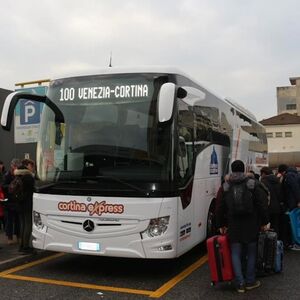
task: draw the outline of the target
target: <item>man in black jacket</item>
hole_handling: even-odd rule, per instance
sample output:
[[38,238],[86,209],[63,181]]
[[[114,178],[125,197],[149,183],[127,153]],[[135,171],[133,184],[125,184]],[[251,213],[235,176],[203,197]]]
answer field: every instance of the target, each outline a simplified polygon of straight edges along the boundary
[[[267,195],[260,185],[255,180],[246,176],[244,163],[240,160],[236,160],[231,165],[232,174],[231,172],[228,182],[223,183],[223,192],[219,206],[217,210],[217,226],[222,234],[227,231],[231,247],[232,260],[236,283],[238,292],[242,293],[246,291],[260,286],[260,282],[256,280],[255,272],[257,245],[257,239],[260,229],[267,230],[269,221],[267,207],[268,204]],[[242,271],[242,253],[245,253],[247,258],[246,267],[246,274],[244,275]],[[243,206],[245,207],[243,211]]]

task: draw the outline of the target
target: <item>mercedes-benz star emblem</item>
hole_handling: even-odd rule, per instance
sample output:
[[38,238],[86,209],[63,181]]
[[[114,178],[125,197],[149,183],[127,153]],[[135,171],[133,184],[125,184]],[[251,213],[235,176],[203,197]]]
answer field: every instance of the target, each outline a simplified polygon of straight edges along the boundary
[[94,222],[88,219],[89,220],[84,221],[83,225],[83,229],[88,232],[89,232],[93,231],[95,227]]

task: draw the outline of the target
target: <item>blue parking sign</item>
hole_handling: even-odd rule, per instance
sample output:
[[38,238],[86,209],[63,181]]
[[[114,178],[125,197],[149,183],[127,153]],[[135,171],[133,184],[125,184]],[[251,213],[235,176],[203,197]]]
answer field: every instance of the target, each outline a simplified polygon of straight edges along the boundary
[[34,101],[26,100],[22,99],[24,100],[20,100],[20,124],[23,125],[27,125],[36,124],[40,123],[40,103]]

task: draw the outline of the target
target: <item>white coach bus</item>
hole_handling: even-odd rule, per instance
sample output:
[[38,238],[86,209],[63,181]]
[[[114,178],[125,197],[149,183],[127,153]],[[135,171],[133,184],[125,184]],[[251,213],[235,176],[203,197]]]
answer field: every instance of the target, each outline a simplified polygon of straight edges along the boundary
[[44,103],[37,147],[37,173],[36,190],[33,201],[33,244],[34,248],[81,254],[143,258],[172,258],[180,256],[213,233],[215,197],[223,176],[228,172],[231,161],[241,158],[249,170],[267,164],[267,142],[264,128],[256,121],[255,117],[230,100],[221,99],[178,70],[155,67],[139,69],[126,69],[108,68],[96,75],[61,78],[51,81],[46,96],[42,96],[19,92],[13,93],[6,98],[2,113],[1,124],[4,129],[10,130],[16,104],[19,99],[28,99]]

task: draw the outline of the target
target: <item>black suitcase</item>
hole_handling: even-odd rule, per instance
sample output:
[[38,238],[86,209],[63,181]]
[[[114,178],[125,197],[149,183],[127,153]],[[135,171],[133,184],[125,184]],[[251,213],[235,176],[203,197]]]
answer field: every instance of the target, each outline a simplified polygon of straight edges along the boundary
[[257,274],[258,276],[262,276],[274,273],[275,271],[278,244],[277,239],[277,233],[272,231],[267,231],[265,232],[261,232],[259,233],[257,250],[257,264],[256,262]]

